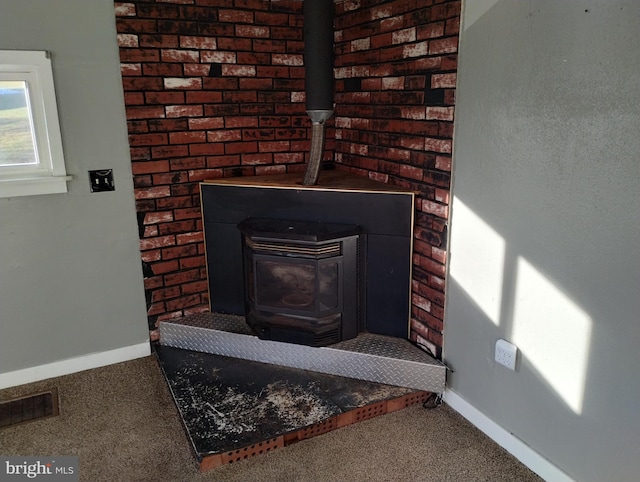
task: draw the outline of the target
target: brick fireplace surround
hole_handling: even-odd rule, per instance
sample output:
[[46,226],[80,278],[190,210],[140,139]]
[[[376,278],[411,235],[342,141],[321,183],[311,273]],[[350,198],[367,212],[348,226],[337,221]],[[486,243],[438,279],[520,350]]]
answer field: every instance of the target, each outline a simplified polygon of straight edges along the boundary
[[[302,24],[302,0],[136,0],[115,3],[115,10],[135,188],[150,331],[154,337],[157,322],[209,310],[198,182],[205,179],[285,173],[303,171],[310,147],[310,122],[305,112]],[[411,339],[429,343],[440,357],[444,314],[446,245],[460,8],[461,0],[347,0],[336,2],[335,31],[335,116],[328,123],[325,161],[338,169],[417,191],[413,261]]]

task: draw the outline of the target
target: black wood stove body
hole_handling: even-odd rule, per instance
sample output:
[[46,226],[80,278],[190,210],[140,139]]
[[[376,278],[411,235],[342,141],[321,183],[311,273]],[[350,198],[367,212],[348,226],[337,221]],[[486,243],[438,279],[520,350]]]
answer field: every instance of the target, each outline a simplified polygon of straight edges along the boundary
[[232,178],[214,179],[201,184],[201,195],[209,292],[210,312],[246,316],[245,285],[243,271],[242,234],[237,225],[250,218],[263,218],[299,222],[356,225],[361,227],[360,242],[361,261],[360,268],[361,291],[357,299],[362,300],[360,331],[408,339],[411,313],[412,247],[413,232],[414,192],[341,171],[323,171],[320,186],[302,186],[302,173]]
[[238,225],[242,238],[245,291],[245,309],[247,322],[259,338],[315,346],[324,346],[355,337],[362,328],[361,311],[362,304],[361,267],[361,228],[356,225],[293,221],[259,218],[249,218]]

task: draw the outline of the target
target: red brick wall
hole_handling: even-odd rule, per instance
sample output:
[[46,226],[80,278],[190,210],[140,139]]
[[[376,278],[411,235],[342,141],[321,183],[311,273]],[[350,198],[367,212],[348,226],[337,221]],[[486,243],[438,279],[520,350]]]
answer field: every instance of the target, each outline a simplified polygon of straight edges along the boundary
[[[208,309],[206,278],[197,182],[206,178],[277,173],[303,170],[308,156],[310,123],[304,111],[304,70],[302,62],[302,2],[298,0],[137,0],[115,3],[127,111],[150,326],[153,330],[157,321]],[[326,160],[335,160],[341,168],[388,183],[409,187],[418,191],[414,247],[412,339],[430,343],[438,354],[441,348],[445,285],[446,231],[448,213],[460,0],[348,0],[336,3],[336,113],[327,130]]]
[[335,161],[355,173],[391,184],[412,188],[418,192],[413,261],[411,338],[430,345],[439,355],[442,344],[445,287],[446,233],[448,214],[459,23],[461,1],[407,0],[347,0],[336,4],[336,68]]
[[[205,266],[198,184],[203,179],[230,176],[270,174],[304,169],[309,146],[309,121],[304,110],[304,79],[302,31],[302,2],[293,0],[169,0],[163,1],[134,0],[115,3],[116,18],[138,214],[150,329],[154,330],[157,321],[208,309]],[[327,157],[332,156],[330,143]]]

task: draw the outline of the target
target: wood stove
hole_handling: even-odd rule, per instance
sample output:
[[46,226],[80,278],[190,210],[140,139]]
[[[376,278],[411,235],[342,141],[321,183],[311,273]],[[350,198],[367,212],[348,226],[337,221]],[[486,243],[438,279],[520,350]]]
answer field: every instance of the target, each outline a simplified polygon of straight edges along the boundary
[[355,337],[362,324],[361,315],[362,293],[360,280],[361,252],[361,229],[357,225],[305,222],[259,218],[250,218],[237,225],[242,234],[242,242],[245,288],[246,321],[259,338],[313,346],[323,346]]

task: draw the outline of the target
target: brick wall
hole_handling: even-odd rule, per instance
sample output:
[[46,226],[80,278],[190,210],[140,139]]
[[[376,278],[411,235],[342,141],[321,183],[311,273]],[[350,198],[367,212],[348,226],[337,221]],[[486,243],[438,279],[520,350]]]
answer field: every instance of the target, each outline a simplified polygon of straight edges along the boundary
[[387,183],[412,188],[418,192],[414,237],[411,338],[427,344],[439,355],[441,350],[444,312],[446,248],[457,59],[457,50],[461,1],[425,0],[347,0],[336,4],[336,68],[335,161],[355,173]]
[[[136,196],[150,330],[154,330],[158,321],[208,309],[205,265],[198,182],[207,178],[269,174],[303,170],[309,148],[309,121],[304,110],[304,79],[302,31],[302,5],[300,1],[230,0],[134,0],[115,3],[116,18]],[[326,156],[332,157],[330,142]]]
[[[153,330],[157,321],[208,309],[206,278],[197,181],[207,178],[303,171],[309,148],[309,121],[304,111],[304,70],[302,62],[302,2],[298,0],[137,0],[115,3],[127,111],[150,326]],[[383,182],[409,187],[418,191],[414,250],[411,338],[430,344],[439,355],[441,349],[445,286],[446,232],[448,213],[460,0],[348,0],[336,3],[336,114],[328,126],[326,160],[335,160],[339,167]]]

